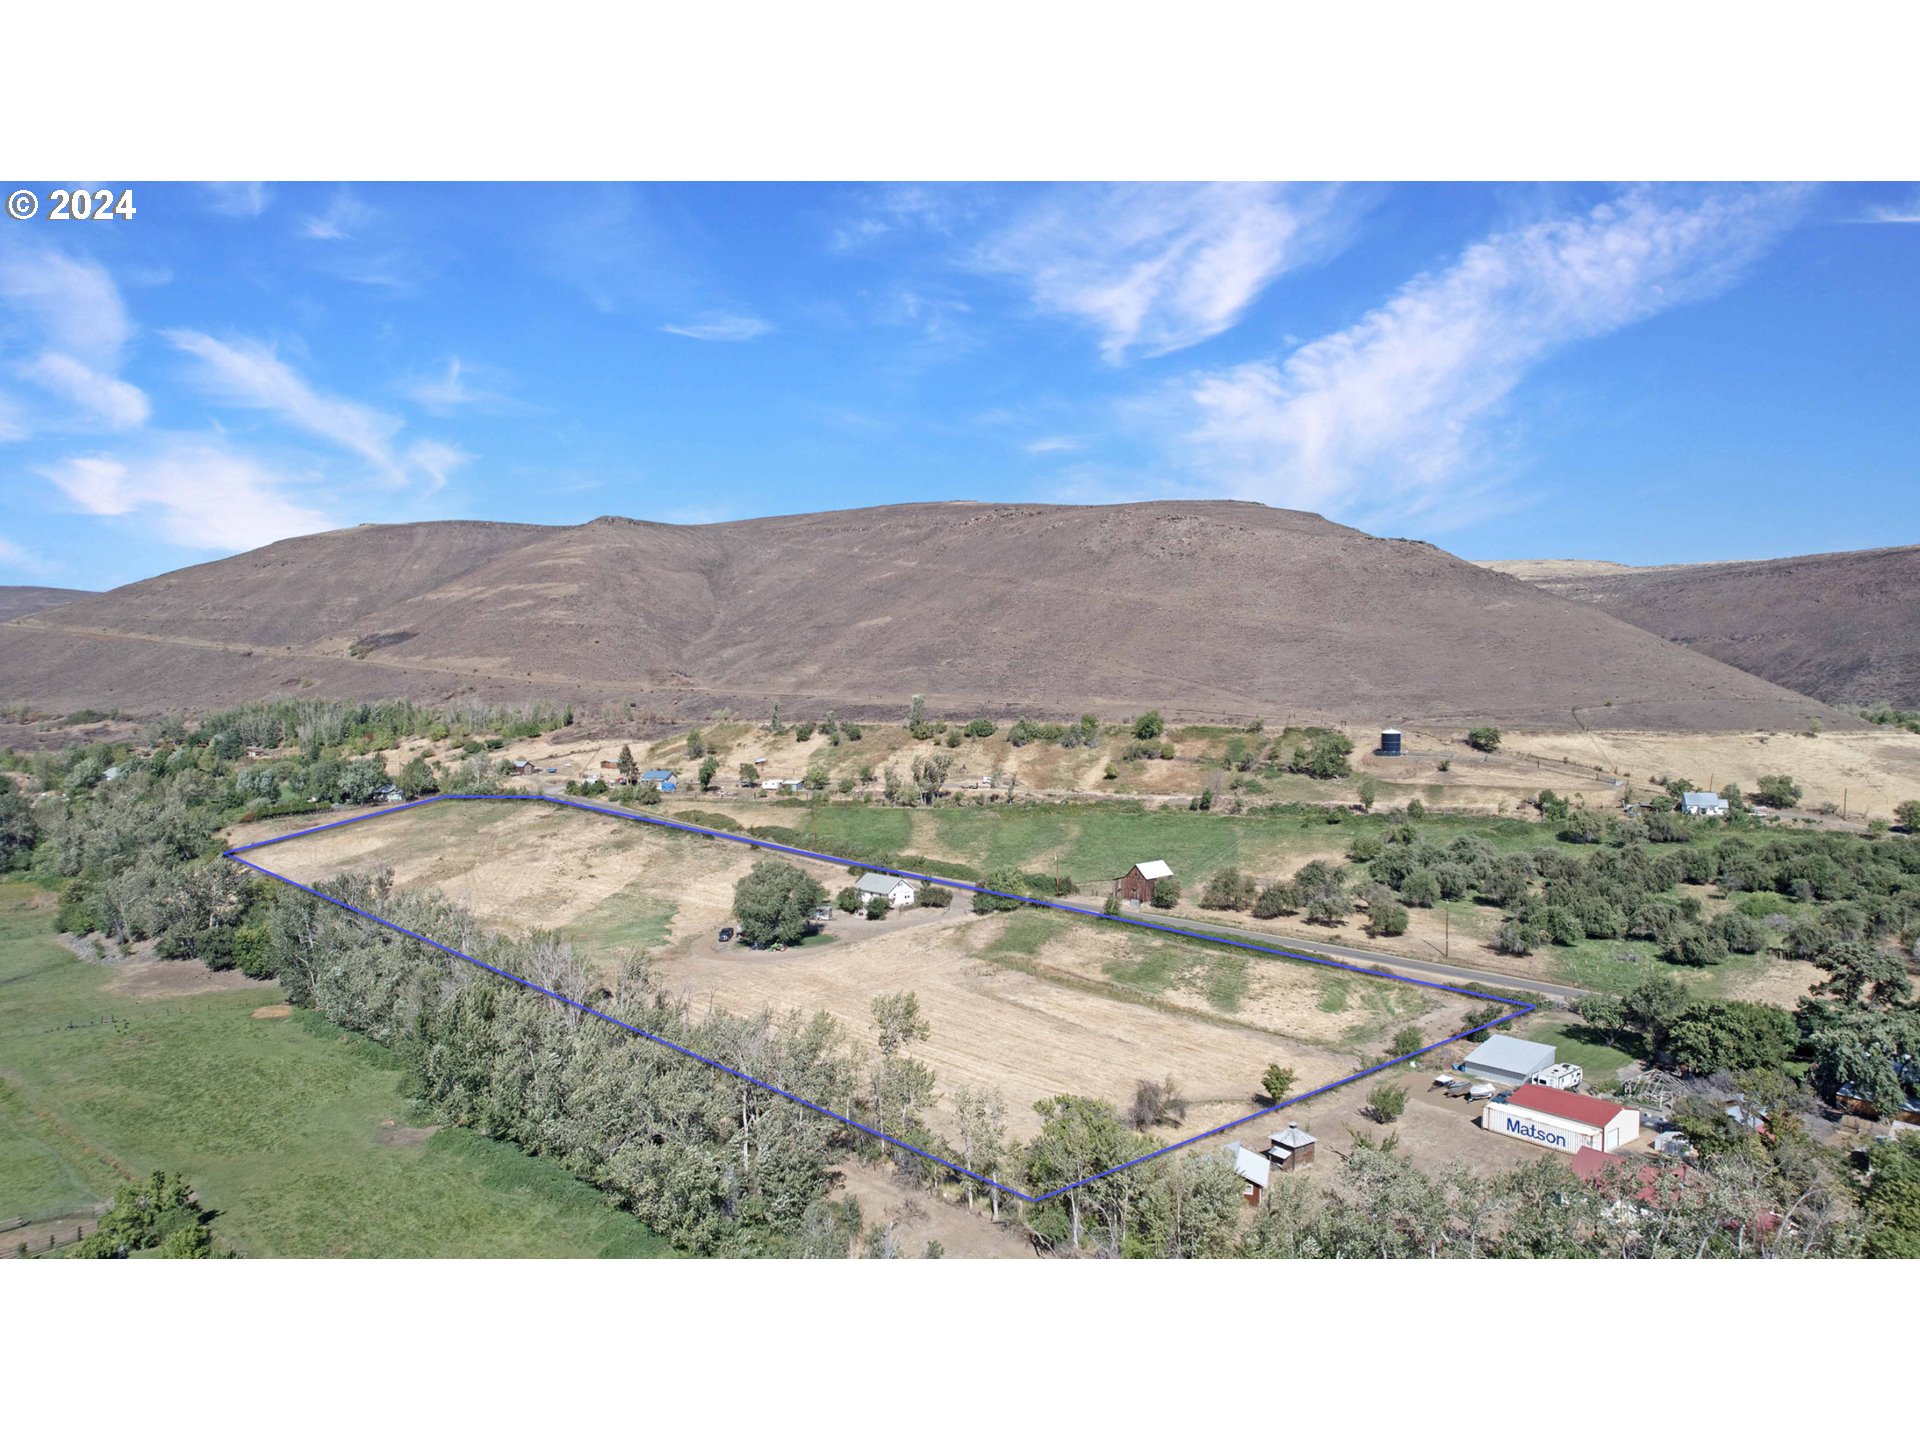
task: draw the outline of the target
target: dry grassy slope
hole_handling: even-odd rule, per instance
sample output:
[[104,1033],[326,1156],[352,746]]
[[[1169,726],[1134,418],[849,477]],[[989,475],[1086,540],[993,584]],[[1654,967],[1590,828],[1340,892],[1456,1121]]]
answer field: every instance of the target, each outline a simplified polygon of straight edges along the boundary
[[1640,568],[1580,562],[1498,562],[1495,567],[1571,599],[1588,602],[1627,622],[1789,688],[1835,704],[1891,703],[1920,708],[1920,548],[1911,546],[1757,561]]
[[[686,714],[779,696],[861,712],[922,691],[941,709],[1123,714],[1154,704],[1179,715],[1310,716],[1378,721],[1565,725],[1582,714],[1614,726],[1716,729],[1798,725],[1821,708],[1770,684],[1420,542],[1379,539],[1308,514],[1237,502],[1159,502],[1099,507],[934,503],[683,527],[607,518],[569,529],[471,523],[363,528],[291,541],[138,584],[0,629],[0,697],[50,705],[115,704],[128,709],[219,703],[293,686],[315,693],[627,698]],[[370,635],[391,637],[364,659],[348,658],[349,645]]]
[[0,586],[0,621],[36,613],[89,596],[96,592],[50,587],[26,586]]

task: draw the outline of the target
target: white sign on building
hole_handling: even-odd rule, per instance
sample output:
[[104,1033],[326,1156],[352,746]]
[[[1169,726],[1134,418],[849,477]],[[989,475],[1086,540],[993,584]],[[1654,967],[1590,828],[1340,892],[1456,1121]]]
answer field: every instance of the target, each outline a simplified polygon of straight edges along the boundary
[[1601,1136],[1594,1128],[1541,1115],[1536,1112],[1490,1103],[1483,1114],[1482,1126],[1498,1134],[1532,1143],[1570,1155],[1585,1147],[1598,1147]]

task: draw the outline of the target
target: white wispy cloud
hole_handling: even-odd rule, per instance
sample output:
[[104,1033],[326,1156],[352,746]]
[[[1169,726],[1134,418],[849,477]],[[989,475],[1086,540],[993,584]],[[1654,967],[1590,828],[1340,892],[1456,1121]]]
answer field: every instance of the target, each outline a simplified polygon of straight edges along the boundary
[[67,354],[49,351],[18,368],[21,375],[46,390],[61,397],[112,430],[133,429],[145,424],[152,412],[148,397],[141,389],[116,376],[99,371]]
[[101,368],[117,368],[123,351],[134,330],[114,279],[102,265],[47,249],[0,255],[0,298],[33,321],[51,349],[80,357]]
[[769,333],[773,328],[770,323],[753,316],[736,314],[712,314],[693,322],[664,324],[661,329],[666,333],[704,341],[737,342],[751,340]]
[[215,441],[173,439],[129,460],[104,453],[70,457],[40,470],[84,514],[106,517],[138,516],[170,543],[199,551],[241,551],[293,536],[335,527],[335,522],[322,512],[288,497],[288,478]]
[[198,362],[197,382],[218,400],[237,407],[268,411],[291,425],[361,457],[397,478],[401,469],[392,445],[402,427],[402,420],[355,401],[323,393],[315,389],[269,347],[247,340],[229,344],[197,331],[175,329],[162,332],[169,343]]
[[1193,474],[1217,491],[1276,504],[1339,513],[1363,523],[1425,515],[1444,525],[1500,482],[1491,459],[1505,405],[1531,370],[1562,349],[1725,290],[1792,221],[1801,201],[1796,189],[1776,188],[1700,192],[1634,191],[1573,217],[1544,220],[1492,236],[1469,247],[1443,270],[1419,276],[1351,327],[1306,343],[1282,361],[1252,363],[1191,376],[1173,391],[1172,410],[1156,412]]
[[1082,439],[1070,436],[1048,436],[1035,439],[1024,444],[1022,448],[1026,453],[1034,455],[1075,452],[1086,448],[1086,442]]
[[264,213],[273,201],[273,189],[264,183],[256,182],[207,182],[204,186],[210,207],[216,214],[231,218],[254,218]]
[[49,250],[14,253],[0,259],[0,297],[47,348],[12,365],[13,374],[66,404],[67,411],[33,416],[18,407],[0,416],[0,439],[27,437],[37,422],[57,429],[102,426],[115,431],[136,428],[146,422],[152,409],[145,392],[118,375],[135,329],[111,273],[97,263]]
[[335,193],[324,210],[306,216],[300,223],[300,233],[306,238],[324,241],[337,241],[355,238],[363,234],[378,217],[379,212],[344,189]]
[[931,186],[907,184],[866,188],[833,226],[828,238],[828,250],[840,254],[856,252],[907,234],[950,235],[956,225],[972,219],[977,211],[975,191],[963,186]]
[[32,431],[26,421],[22,407],[4,392],[0,392],[0,444],[27,439]]
[[470,462],[474,457],[455,446],[435,440],[420,440],[408,447],[406,458],[410,466],[426,478],[428,495],[443,488],[455,470]]
[[437,414],[444,414],[473,403],[480,396],[464,381],[462,361],[457,356],[449,359],[445,372],[410,378],[402,384],[402,391],[418,405]]
[[1037,308],[1084,323],[1097,333],[1103,358],[1117,365],[1133,355],[1163,355],[1199,343],[1230,328],[1268,285],[1285,271],[1324,257],[1337,244],[1343,227],[1335,223],[1331,192],[1318,188],[1222,184],[1071,187],[1053,192],[975,250],[973,261],[979,269],[1014,276],[1026,285]]
[[27,550],[4,536],[0,536],[0,566],[6,566],[37,576],[54,573],[56,568],[42,557]]
[[402,448],[403,419],[365,404],[317,389],[268,346],[247,340],[223,341],[196,331],[171,330],[162,332],[166,340],[198,363],[194,379],[220,404],[269,413],[285,424],[329,443],[367,462],[381,479],[392,485],[421,487],[429,495],[443,487],[454,471],[474,458],[456,446],[430,437],[416,439]]

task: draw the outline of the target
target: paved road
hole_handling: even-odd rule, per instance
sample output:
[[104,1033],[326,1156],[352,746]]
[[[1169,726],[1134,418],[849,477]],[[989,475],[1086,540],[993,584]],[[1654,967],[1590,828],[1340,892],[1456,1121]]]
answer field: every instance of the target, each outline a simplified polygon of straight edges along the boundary
[[1303,950],[1367,966],[1379,966],[1399,972],[1435,977],[1466,988],[1489,987],[1504,991],[1519,990],[1571,1001],[1591,993],[1581,988],[1456,965],[1449,962],[1422,960],[1317,941],[1303,941],[1264,932],[1183,917],[1171,923],[1200,930],[1211,930],[1237,938],[1249,939],[1275,948]]

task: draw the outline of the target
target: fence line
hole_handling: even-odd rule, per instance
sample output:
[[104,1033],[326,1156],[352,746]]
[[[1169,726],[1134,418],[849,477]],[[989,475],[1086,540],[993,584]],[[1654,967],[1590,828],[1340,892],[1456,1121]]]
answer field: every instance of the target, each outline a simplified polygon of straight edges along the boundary
[[[43,1243],[37,1246],[24,1239],[11,1247],[0,1248],[0,1259],[26,1258],[79,1243],[86,1233],[86,1227],[83,1223],[75,1225],[71,1239],[62,1238],[68,1233],[63,1229],[50,1232]],[[92,1227],[96,1233],[101,1226],[97,1220]]]

